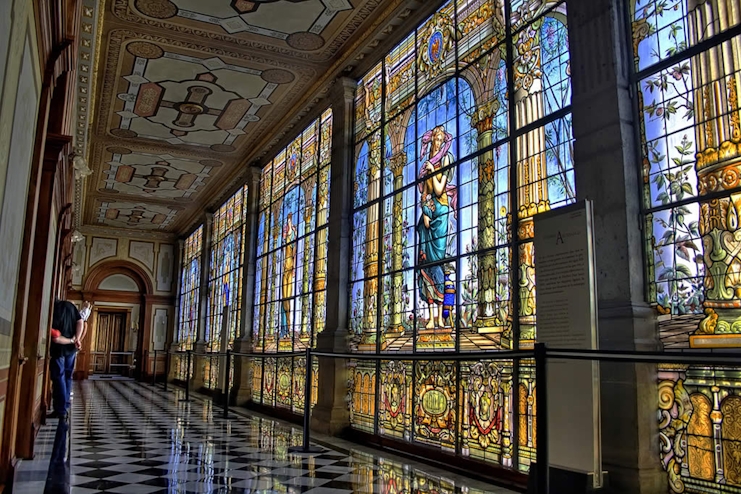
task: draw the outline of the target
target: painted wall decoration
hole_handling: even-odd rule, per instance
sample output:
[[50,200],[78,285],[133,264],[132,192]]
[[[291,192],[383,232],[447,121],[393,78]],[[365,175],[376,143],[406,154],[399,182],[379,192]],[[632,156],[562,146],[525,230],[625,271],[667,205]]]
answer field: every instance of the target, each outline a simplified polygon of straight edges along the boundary
[[[402,8],[381,0],[200,1],[186,0],[82,0],[81,32],[77,65],[79,71],[75,136],[77,148],[90,149],[90,162],[95,171],[84,188],[78,185],[75,214],[82,222],[132,230],[148,229],[176,233],[192,230],[194,213],[211,208],[210,197],[228,178],[239,174],[244,163],[263,158],[273,144],[268,138],[276,128],[287,128],[300,119],[296,109],[310,110],[324,98],[341,60],[351,61],[358,35],[374,22],[398,24],[422,4]],[[101,52],[100,64],[93,64],[91,53]],[[375,34],[381,38],[389,33],[385,31]]]
[[155,308],[153,313],[152,338],[152,350],[162,351],[165,350],[168,324],[169,312],[167,308]]
[[[646,271],[649,300],[657,310],[661,343],[665,350],[731,348],[741,347],[741,280],[739,276],[741,237],[737,219],[741,210],[739,175],[741,171],[741,36],[722,41],[718,37],[741,22],[737,0],[674,0],[663,2],[637,0],[630,11],[638,106],[640,117],[645,227]],[[738,459],[741,430],[737,425],[741,410],[741,374],[739,368],[665,365],[659,367],[659,396],[660,462],[666,472],[669,492],[741,492],[741,463]],[[693,54],[687,51],[703,42],[706,48]]]
[[118,239],[95,237],[93,237],[91,246],[88,266],[90,267],[103,260],[117,255]]
[[277,53],[297,59],[310,59],[316,61],[329,61],[361,25],[378,10],[380,2],[376,0],[293,0],[287,2],[271,1],[251,1],[241,0],[205,3],[185,0],[114,0],[113,11],[117,19],[152,26],[160,31],[188,32],[195,40],[200,37],[227,45],[245,46],[267,55]]
[[[324,329],[326,305],[326,283],[331,145],[332,139],[332,111],[327,110],[301,133],[264,168],[260,185],[254,315],[252,332],[255,351],[268,354],[299,351],[315,344],[317,335]],[[253,396],[253,400],[267,405],[287,408],[299,413],[303,410],[302,395],[305,366],[297,358],[268,358],[253,372],[260,374],[261,390]],[[315,372],[319,363],[313,362]]]
[[87,248],[86,240],[82,240],[74,244],[73,253],[72,280],[73,286],[80,286],[82,283],[85,267]]
[[129,257],[137,260],[144,264],[150,271],[154,271],[154,243],[150,242],[134,241],[133,240],[129,242]]
[[[213,222],[211,252],[209,264],[208,300],[204,338],[207,352],[223,352],[232,347],[240,323],[243,285],[243,256],[245,241],[245,225],[248,190],[245,184],[214,213]],[[218,384],[219,358],[205,359],[204,381],[206,388],[215,388]],[[226,323],[226,332],[223,330]]]
[[[179,317],[175,340],[180,351],[193,350],[193,343],[198,339],[198,328],[200,297],[201,262],[203,235],[203,226],[199,226],[185,241],[183,247],[182,263],[180,269]],[[188,375],[192,375],[192,369],[186,369],[186,359],[181,358],[178,365],[177,378],[184,381]]]
[[172,290],[173,278],[173,270],[175,262],[174,255],[174,246],[169,244],[160,244],[157,259],[156,288],[158,291],[169,292]]
[[503,2],[488,0],[450,0],[391,51],[360,80],[355,99],[355,142],[350,325],[353,352],[389,355],[378,372],[361,361],[351,363],[350,404],[352,427],[400,440],[424,444],[454,454],[526,471],[534,454],[532,429],[525,428],[525,442],[513,438],[513,420],[531,419],[533,409],[514,407],[514,397],[532,402],[533,387],[513,382],[515,374],[526,384],[532,369],[514,362],[403,362],[406,352],[457,353],[532,348],[537,332],[536,281],[533,216],[575,202],[571,117],[571,92],[566,1],[510,1],[511,16],[506,16]]

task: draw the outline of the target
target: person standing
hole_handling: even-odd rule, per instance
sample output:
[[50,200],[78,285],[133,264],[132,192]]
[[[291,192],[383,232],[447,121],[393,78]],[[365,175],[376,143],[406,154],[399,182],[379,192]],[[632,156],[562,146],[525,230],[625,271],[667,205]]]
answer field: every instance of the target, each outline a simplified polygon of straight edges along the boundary
[[72,381],[72,375],[74,370],[76,354],[84,329],[85,321],[76,307],[70,302],[58,299],[54,304],[52,328],[60,334],[53,331],[50,353],[50,372],[52,383],[52,390],[53,412],[49,417],[67,421],[69,412]]

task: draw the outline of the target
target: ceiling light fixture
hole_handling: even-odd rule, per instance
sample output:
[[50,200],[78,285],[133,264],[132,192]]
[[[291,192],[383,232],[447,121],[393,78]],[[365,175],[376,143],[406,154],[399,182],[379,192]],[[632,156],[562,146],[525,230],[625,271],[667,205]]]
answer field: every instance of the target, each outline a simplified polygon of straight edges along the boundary
[[72,234],[71,237],[71,241],[74,243],[80,242],[85,240],[85,236],[78,231],[80,230],[75,229]]
[[72,160],[72,163],[75,175],[75,179],[79,180],[92,174],[92,170],[88,166],[88,164],[84,157],[74,152],[68,157]]

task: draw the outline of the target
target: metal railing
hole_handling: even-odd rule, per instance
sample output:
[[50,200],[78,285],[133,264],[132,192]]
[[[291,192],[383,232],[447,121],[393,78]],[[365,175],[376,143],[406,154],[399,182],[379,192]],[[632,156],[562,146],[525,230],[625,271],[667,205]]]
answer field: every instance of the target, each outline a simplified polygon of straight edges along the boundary
[[[170,355],[185,355],[189,370],[193,356],[207,357],[226,356],[226,372],[223,387],[223,418],[229,418],[230,383],[228,377],[230,372],[231,356],[256,359],[306,357],[305,388],[302,445],[290,448],[291,452],[310,453],[322,452],[322,448],[311,446],[310,441],[311,400],[313,365],[308,365],[314,357],[333,358],[349,360],[395,360],[414,361],[535,360],[535,400],[538,405],[535,411],[535,418],[538,424],[535,434],[536,458],[536,494],[549,494],[550,473],[549,469],[548,420],[548,390],[545,384],[548,371],[548,361],[552,359],[567,360],[585,360],[603,362],[619,362],[631,364],[696,364],[716,366],[741,366],[741,353],[723,352],[708,353],[695,351],[667,352],[560,349],[551,349],[538,342],[532,351],[475,352],[450,355],[430,354],[365,354],[322,352],[308,348],[303,352],[265,354],[265,353],[213,352],[197,354],[190,350],[173,352],[167,349],[165,371],[169,377]],[[190,402],[191,372],[187,372],[185,387],[185,398],[179,401]],[[167,377],[163,389],[167,391]]]
[[[91,351],[90,354],[92,358],[93,373],[111,374],[114,369],[129,369],[125,374],[130,375],[130,371],[133,366],[135,352],[113,351],[104,352],[96,351]],[[97,368],[101,362],[100,356],[102,359],[102,371]],[[114,362],[114,358],[119,359],[117,358],[124,357],[116,362]]]

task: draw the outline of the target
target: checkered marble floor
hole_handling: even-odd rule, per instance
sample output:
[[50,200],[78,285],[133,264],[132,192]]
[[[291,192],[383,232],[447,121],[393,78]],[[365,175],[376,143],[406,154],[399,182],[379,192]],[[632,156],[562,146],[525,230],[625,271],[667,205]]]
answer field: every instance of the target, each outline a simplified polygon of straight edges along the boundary
[[[339,447],[311,456],[289,453],[287,447],[301,444],[301,429],[265,418],[236,416],[233,412],[228,420],[221,418],[221,410],[213,407],[209,400],[182,403],[182,391],[164,393],[161,389],[133,382],[85,381],[76,385],[71,426],[70,477],[71,494],[88,494],[103,492],[127,494],[255,493],[270,492],[293,494],[348,494],[355,492],[366,494],[397,492],[437,492],[443,494],[506,494],[512,491],[411,465],[388,456]],[[45,492],[39,478],[28,473],[14,485],[14,493]],[[54,434],[55,421],[40,432],[37,445],[44,447]],[[40,473],[43,468],[37,464],[35,472]]]

